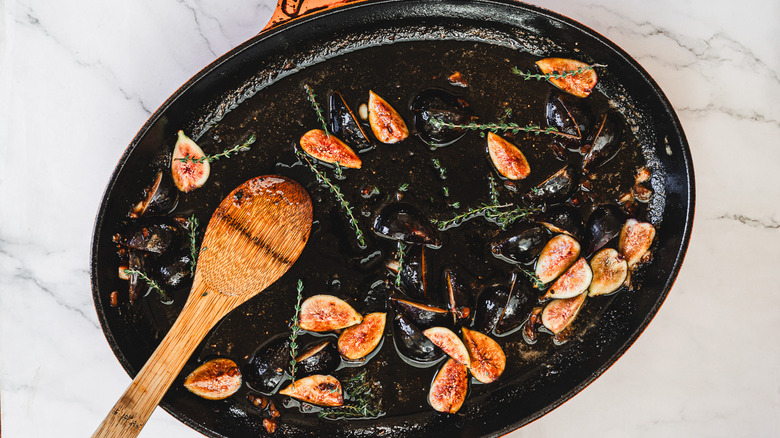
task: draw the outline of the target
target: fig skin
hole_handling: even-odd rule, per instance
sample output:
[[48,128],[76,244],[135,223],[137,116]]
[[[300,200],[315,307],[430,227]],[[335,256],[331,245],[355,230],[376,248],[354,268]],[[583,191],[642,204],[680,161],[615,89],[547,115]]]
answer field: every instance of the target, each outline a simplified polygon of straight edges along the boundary
[[405,360],[409,360],[416,364],[432,364],[438,361],[444,357],[444,352],[426,337],[421,330],[405,317],[401,314],[397,314],[392,324],[393,336],[393,340],[397,351]]
[[330,96],[329,121],[329,127],[331,134],[335,134],[347,144],[355,147],[358,152],[363,152],[374,148],[367,136],[365,131],[352,111],[339,92],[335,92]]
[[[201,148],[192,140],[185,135],[182,130],[178,130],[178,138],[173,153],[171,163],[171,170],[174,183],[179,190],[186,193],[201,187],[205,184],[210,174],[210,164]],[[193,159],[198,160],[204,159],[201,162],[193,162]],[[187,158],[186,162],[181,160]]]
[[498,379],[505,369],[506,363],[506,356],[499,344],[494,340],[488,336],[482,333],[463,328],[462,333],[463,341],[469,353],[470,361],[469,369],[474,377],[479,381],[483,383],[491,383]]
[[428,401],[435,410],[441,412],[454,414],[459,410],[465,400],[468,390],[468,368],[454,359],[450,358],[444,364],[435,377],[431,385],[428,397]]
[[487,137],[487,145],[489,155],[494,166],[499,173],[506,178],[513,180],[521,180],[527,177],[531,171],[530,167],[526,158],[518,148],[507,140],[492,132],[488,132]]
[[342,329],[358,324],[363,320],[362,316],[357,312],[346,302],[334,296],[328,295],[315,295],[308,298],[301,304],[300,319],[300,327],[305,330],[317,332],[324,332]]
[[301,372],[300,376],[305,376],[315,374],[327,374],[335,371],[341,362],[341,358],[331,338],[313,345],[304,350],[304,352],[295,359]]
[[449,319],[450,312],[444,309],[415,302],[395,297],[392,297],[391,300],[396,308],[415,323],[418,327],[429,327],[446,323]]
[[598,81],[597,75],[594,69],[587,64],[577,60],[562,58],[546,58],[535,61],[538,68],[545,74],[549,74],[555,72],[562,73],[568,71],[575,71],[579,69],[583,69],[582,73],[574,74],[569,74],[562,78],[548,78],[549,82],[561,90],[578,97],[583,98],[588,96],[596,85]]
[[386,313],[377,312],[366,315],[360,324],[350,327],[344,330],[339,337],[337,343],[340,354],[348,360],[360,360],[367,356],[378,346],[382,339],[384,334],[386,321]]
[[656,233],[655,229],[652,224],[645,222],[640,222],[633,218],[626,221],[620,234],[618,250],[626,260],[630,269],[648,252]]
[[593,278],[593,273],[588,263],[584,258],[580,257],[568,270],[557,279],[544,295],[543,299],[558,298],[570,298],[578,295],[587,290],[590,285]]
[[318,160],[329,163],[334,164],[338,163],[342,167],[358,169],[362,167],[362,162],[356,153],[343,142],[334,135],[329,135],[324,131],[320,129],[312,129],[304,134],[300,139],[299,143],[302,149],[308,154]]
[[580,253],[580,245],[575,239],[568,235],[564,234],[560,234],[553,237],[544,247],[537,261],[535,273],[540,280],[544,283],[548,283],[555,279],[569,268],[577,259]]
[[404,121],[396,110],[382,98],[372,91],[370,91],[368,104],[369,114],[369,123],[376,138],[381,142],[387,144],[394,144],[402,141],[409,136],[409,131]]
[[611,248],[604,248],[595,254],[591,259],[590,263],[593,274],[593,278],[588,293],[589,296],[595,296],[607,294],[614,292],[621,287],[627,278],[628,274],[628,266],[627,262],[619,252]]
[[333,407],[343,405],[343,393],[341,384],[335,377],[328,375],[312,375],[295,381],[285,388],[279,391],[279,394],[286,395],[305,402],[320,406]]
[[444,327],[432,327],[422,332],[428,339],[451,357],[466,366],[469,366],[470,362],[468,351],[463,343],[457,335],[449,329]]
[[206,362],[195,369],[191,374],[187,376],[184,382],[184,386],[192,393],[206,399],[213,400],[222,400],[234,394],[241,387],[242,381],[241,371],[235,362],[229,359],[223,358],[218,358]]
[[584,302],[587,295],[586,292],[574,297],[565,299],[556,299],[549,302],[544,308],[541,315],[542,324],[554,334],[556,335],[562,332],[565,328],[569,326],[576,317]]

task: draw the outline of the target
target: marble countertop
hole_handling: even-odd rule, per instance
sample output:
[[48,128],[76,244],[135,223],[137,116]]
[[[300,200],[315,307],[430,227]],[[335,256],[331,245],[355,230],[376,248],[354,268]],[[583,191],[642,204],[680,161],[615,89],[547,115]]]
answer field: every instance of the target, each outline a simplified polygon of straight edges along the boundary
[[[111,352],[98,323],[90,292],[89,267],[92,226],[106,183],[127,145],[152,112],[183,83],[211,61],[257,33],[270,17],[275,1],[227,2],[216,0],[145,0],[132,2],[0,0],[0,284],[0,388],[3,437],[88,436],[131,381]],[[629,351],[599,379],[561,407],[509,436],[536,437],[780,436],[780,343],[773,337],[780,329],[780,284],[776,277],[780,260],[780,184],[771,180],[780,174],[780,25],[780,3],[772,0],[747,0],[743,2],[681,1],[538,0],[530,2],[568,16],[600,32],[632,55],[657,80],[678,113],[692,149],[697,183],[696,221],[687,256],[674,288],[650,326]],[[158,408],[141,436],[195,437],[200,435]]]

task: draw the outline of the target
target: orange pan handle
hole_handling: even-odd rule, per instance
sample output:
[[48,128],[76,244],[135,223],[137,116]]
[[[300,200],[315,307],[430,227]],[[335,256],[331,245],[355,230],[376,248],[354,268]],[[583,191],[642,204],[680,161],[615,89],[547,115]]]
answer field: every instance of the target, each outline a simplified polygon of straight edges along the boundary
[[345,4],[352,3],[357,3],[366,0],[279,0],[275,10],[268,24],[264,27],[263,31],[270,29],[292,20],[314,13],[338,7]]

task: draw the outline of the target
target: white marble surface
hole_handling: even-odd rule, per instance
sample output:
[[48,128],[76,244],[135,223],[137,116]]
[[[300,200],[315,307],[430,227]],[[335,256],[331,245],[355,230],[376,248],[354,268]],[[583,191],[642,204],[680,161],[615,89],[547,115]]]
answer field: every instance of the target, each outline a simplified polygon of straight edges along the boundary
[[[124,149],[147,118],[177,88],[209,62],[254,35],[269,18],[274,1],[169,0],[101,1],[0,0],[0,379],[3,437],[89,436],[129,381],[101,333],[92,303],[89,280],[89,248],[94,217],[111,172]],[[509,436],[514,437],[684,437],[780,436],[780,344],[775,337],[780,329],[780,288],[777,277],[780,254],[780,86],[780,3],[774,0],[718,1],[557,0],[532,2],[574,18],[608,37],[636,58],[658,82],[678,112],[692,148],[697,181],[696,222],[687,257],[674,289],[649,328],[620,361],[580,394],[550,414]],[[141,436],[195,437],[200,436],[158,408]]]

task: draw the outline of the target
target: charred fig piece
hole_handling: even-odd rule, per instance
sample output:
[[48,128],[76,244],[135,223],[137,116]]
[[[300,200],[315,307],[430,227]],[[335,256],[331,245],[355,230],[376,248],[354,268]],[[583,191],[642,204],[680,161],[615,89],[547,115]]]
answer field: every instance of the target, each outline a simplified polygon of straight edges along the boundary
[[382,237],[402,241],[414,245],[426,245],[441,246],[439,234],[428,219],[417,208],[405,203],[393,203],[385,206],[376,217],[373,224],[373,229],[376,234]]
[[379,344],[383,337],[385,328],[386,317],[386,313],[377,312],[366,315],[360,324],[345,329],[338,338],[338,349],[342,356],[349,360],[359,360],[369,355]]
[[297,380],[285,388],[279,391],[280,394],[289,396],[302,401],[316,405],[330,407],[343,405],[343,395],[341,383],[335,377],[328,375],[319,375],[319,374],[302,378]]
[[556,335],[562,332],[565,328],[569,326],[576,317],[584,302],[587,294],[583,293],[577,296],[565,299],[556,299],[549,302],[544,308],[541,315],[541,319],[544,326]]
[[477,303],[473,326],[476,330],[487,333],[494,331],[509,299],[511,285],[503,284],[495,284],[489,286],[482,290],[477,299]]
[[649,188],[642,184],[637,184],[631,188],[631,192],[634,198],[639,202],[644,203],[648,203],[652,198],[653,190]]
[[563,274],[558,278],[546,292],[542,299],[557,299],[570,298],[579,295],[588,289],[593,278],[593,273],[587,261],[581,257]]
[[604,164],[615,156],[619,150],[622,144],[620,136],[621,130],[614,117],[608,113],[603,116],[597,124],[596,128],[588,137],[585,143],[588,151],[583,160],[583,172],[587,174],[592,172]]
[[426,248],[423,246],[412,246],[405,249],[404,262],[401,271],[401,289],[412,298],[423,300],[428,300],[428,267],[426,255]]
[[242,383],[241,373],[239,368],[235,362],[229,359],[223,358],[217,358],[204,363],[197,368],[189,375],[185,378],[184,385],[189,391],[203,398],[211,400],[221,400],[226,398],[237,392]]
[[656,233],[655,229],[652,224],[645,222],[640,222],[632,218],[627,220],[622,229],[619,240],[619,251],[626,260],[630,269],[648,252]]
[[503,336],[513,332],[522,325],[532,310],[537,295],[524,281],[516,272],[513,276],[512,283],[507,300],[506,304],[503,309],[494,330],[495,334]]
[[200,147],[180,130],[178,133],[177,141],[173,152],[171,164],[171,172],[174,183],[179,190],[186,193],[201,187],[206,183],[210,173],[210,164],[206,156]]
[[156,221],[154,222],[145,221],[134,225],[136,226],[130,230],[127,235],[120,239],[121,243],[132,249],[156,254],[160,254],[169,250],[173,245],[177,243],[178,230],[175,226],[165,222]]
[[549,283],[565,272],[577,259],[580,253],[580,245],[575,239],[568,235],[564,234],[559,234],[554,237],[546,244],[537,261],[535,272],[536,276],[544,283]]
[[547,204],[564,201],[570,196],[577,184],[576,180],[577,176],[573,166],[567,165],[533,188],[522,197],[523,201],[534,204],[538,204],[543,203]]
[[506,363],[506,357],[503,350],[497,342],[488,336],[482,333],[463,328],[463,341],[468,351],[470,359],[469,369],[474,377],[479,381],[483,383],[491,383],[498,379],[505,369]]
[[449,318],[449,312],[444,309],[398,298],[391,298],[396,308],[409,318],[419,327],[429,327],[446,323]]
[[329,117],[331,133],[342,139],[348,144],[356,147],[358,151],[365,151],[373,148],[366,133],[354,114],[344,100],[340,93],[334,92],[330,97]]
[[448,124],[467,124],[471,119],[471,112],[468,102],[464,99],[441,89],[429,89],[423,91],[414,98],[411,107],[414,114],[414,124],[418,135],[425,143],[435,147],[449,145],[461,138],[467,131],[462,128],[451,128],[431,123],[432,118]]
[[471,285],[454,269],[449,267],[444,269],[443,280],[444,290],[446,294],[446,300],[449,312],[452,314],[454,324],[464,323],[470,319],[473,315],[474,309],[474,295]]
[[525,225],[525,224],[512,231],[509,237],[505,237],[491,244],[491,251],[494,256],[505,261],[512,263],[528,263],[538,256],[544,246],[549,238],[550,234],[546,227],[539,225]]
[[306,299],[301,305],[300,318],[300,326],[302,329],[316,332],[324,332],[342,329],[348,327],[358,324],[362,321],[362,316],[357,312],[346,302],[334,296],[328,295],[316,295]]
[[[561,58],[546,58],[536,61],[536,64],[543,74],[556,74],[564,77],[555,77],[556,75],[551,76],[548,80],[552,84],[563,91],[578,97],[583,98],[588,96],[596,85],[598,80],[595,70],[589,65],[583,62],[571,59]],[[577,72],[576,73],[563,74],[567,72]]]
[[295,359],[299,370],[302,376],[317,374],[328,374],[336,370],[341,361],[339,354],[332,340],[329,339],[315,344],[303,350],[305,351]]
[[552,92],[549,96],[546,105],[546,118],[548,126],[552,127],[563,133],[568,134],[576,138],[564,137],[555,137],[554,140],[559,142],[567,149],[571,151],[578,151],[587,132],[587,128],[590,124],[590,120],[589,113],[582,109],[581,102],[567,95],[556,92]]
[[590,265],[593,272],[593,279],[589,288],[589,296],[595,296],[607,294],[614,292],[620,288],[627,278],[628,272],[628,266],[627,262],[619,252],[611,248],[604,248],[598,252],[591,258]]
[[[130,274],[129,283],[129,298],[131,303],[134,302],[141,297],[145,295],[146,291],[148,291],[148,287],[144,281],[137,273]],[[146,272],[145,265],[146,267],[146,260],[145,255],[135,250],[129,250],[128,265],[129,269],[140,272]]]
[[254,389],[264,394],[269,394],[274,393],[285,377],[285,371],[288,367],[290,359],[290,355],[289,338],[287,334],[281,334],[270,339],[258,348],[252,356],[248,365],[249,370],[246,374],[247,383]]
[[312,129],[304,134],[300,139],[299,143],[302,149],[309,155],[321,161],[333,164],[337,163],[342,167],[359,169],[362,164],[361,160],[352,149],[334,135],[329,135],[324,131],[320,129]]
[[369,96],[368,109],[368,115],[369,123],[376,138],[381,142],[387,144],[397,143],[407,138],[409,134],[409,130],[398,112],[382,98],[370,90]]
[[549,207],[544,211],[535,217],[536,222],[540,223],[554,233],[561,233],[570,235],[579,241],[583,239],[585,231],[582,217],[578,209],[572,206],[564,204],[557,204]]
[[463,343],[454,332],[445,327],[433,327],[424,331],[423,334],[442,350],[457,361],[467,366],[469,365],[469,355]]
[[431,406],[437,411],[447,413],[456,413],[460,408],[465,400],[468,390],[468,370],[466,366],[453,359],[448,359],[435,376],[429,392],[428,399]]
[[182,285],[190,278],[191,270],[191,256],[188,254],[169,254],[161,257],[157,263],[159,276],[167,286],[174,287],[178,287]]
[[626,215],[618,206],[611,204],[605,204],[598,207],[592,212],[588,218],[586,226],[587,254],[591,254],[599,250],[619,235],[626,220]]
[[527,177],[531,171],[530,167],[526,158],[518,148],[507,140],[500,136],[492,132],[488,132],[487,137],[487,146],[489,155],[493,164],[496,169],[502,176],[511,180],[521,180]]
[[131,212],[131,217],[138,217],[147,214],[166,214],[171,212],[176,206],[178,202],[178,190],[176,190],[170,175],[163,171],[159,171],[151,185],[144,190],[144,199],[134,206]]
[[522,330],[523,338],[527,344],[534,344],[537,339],[537,333],[538,328],[542,325],[541,319],[541,315],[543,311],[543,307],[534,307],[531,312]]
[[422,331],[418,328],[410,321],[402,315],[398,313],[393,322],[393,338],[397,351],[405,358],[417,363],[429,363],[434,362],[442,358],[445,353],[425,336]]

